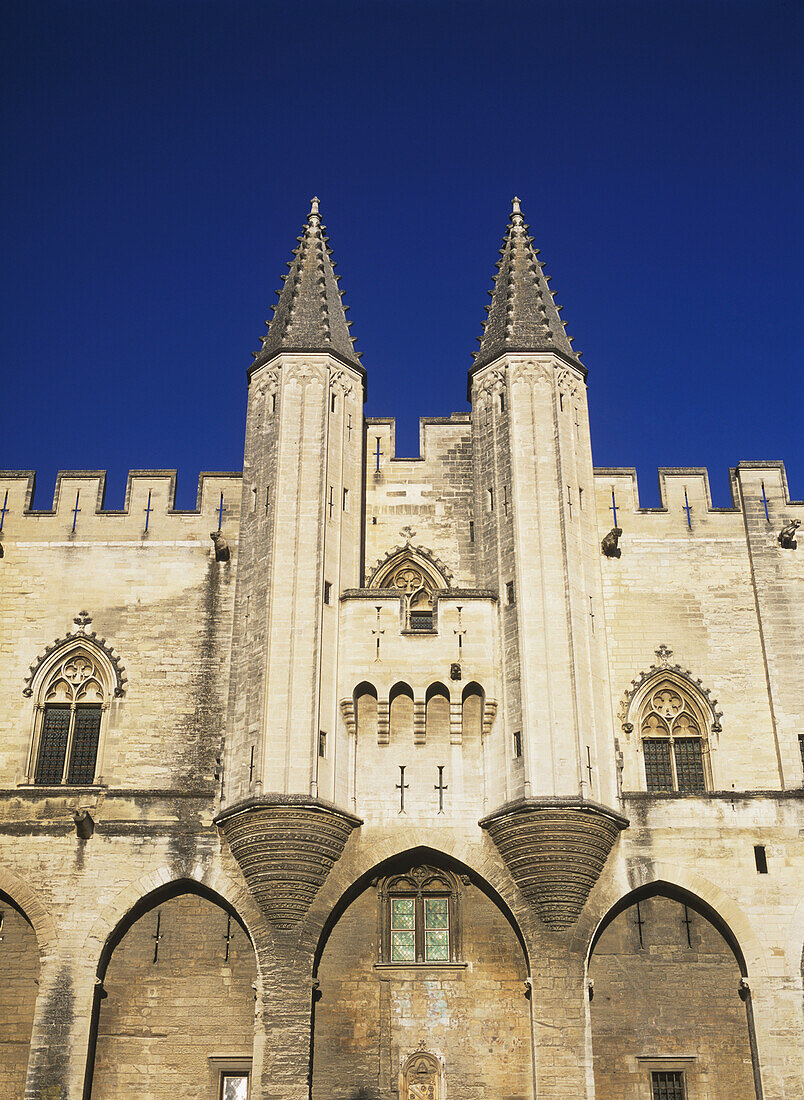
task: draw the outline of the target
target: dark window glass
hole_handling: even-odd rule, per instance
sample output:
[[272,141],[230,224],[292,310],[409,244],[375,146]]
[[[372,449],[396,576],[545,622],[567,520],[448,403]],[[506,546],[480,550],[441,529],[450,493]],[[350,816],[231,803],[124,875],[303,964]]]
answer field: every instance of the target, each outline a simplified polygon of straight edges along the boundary
[[433,612],[428,612],[417,611],[410,614],[410,629],[414,631],[431,631],[433,628]]
[[804,771],[804,735],[799,735],[798,739],[799,741],[800,752],[801,756],[802,768]]
[[755,861],[757,873],[762,874],[768,874],[768,869],[765,845],[755,845],[754,847]]
[[680,738],[675,740],[674,746],[678,791],[687,793],[705,791],[705,786],[702,753],[702,747],[700,738]]
[[65,757],[69,733],[71,709],[69,705],[53,704],[45,707],[40,737],[40,744],[35,783],[48,785],[61,783],[64,767]]
[[514,757],[518,758],[522,756],[522,750],[521,731],[515,731],[513,735],[514,753]]
[[68,771],[67,783],[81,785],[91,785],[94,779],[101,720],[101,705],[78,705],[76,709],[73,733],[73,740]]
[[669,741],[661,739],[644,739],[643,744],[643,750],[645,767],[647,791],[673,791],[673,782]]
[[652,1093],[652,1100],[686,1100],[686,1096],[683,1071],[655,1071],[651,1073]]

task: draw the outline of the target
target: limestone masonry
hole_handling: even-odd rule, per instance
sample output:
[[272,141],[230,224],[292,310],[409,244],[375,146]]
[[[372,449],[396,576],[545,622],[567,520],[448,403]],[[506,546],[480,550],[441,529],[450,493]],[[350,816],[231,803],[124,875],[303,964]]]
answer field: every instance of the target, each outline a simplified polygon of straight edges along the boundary
[[593,1100],[800,1100],[804,1092],[804,548],[796,545],[804,504],[791,500],[781,462],[742,462],[731,473],[732,507],[713,508],[705,469],[661,469],[661,507],[641,508],[634,470],[593,468],[585,376],[515,199],[469,384],[471,413],[421,420],[420,458],[396,457],[394,420],[363,417],[366,373],[354,348],[326,234],[314,199],[259,352],[250,368],[243,472],[201,474],[196,511],[175,510],[172,471],[131,471],[123,511],[105,510],[102,471],[60,473],[51,510],[32,510],[34,474],[0,471],[0,1093],[3,1100]]

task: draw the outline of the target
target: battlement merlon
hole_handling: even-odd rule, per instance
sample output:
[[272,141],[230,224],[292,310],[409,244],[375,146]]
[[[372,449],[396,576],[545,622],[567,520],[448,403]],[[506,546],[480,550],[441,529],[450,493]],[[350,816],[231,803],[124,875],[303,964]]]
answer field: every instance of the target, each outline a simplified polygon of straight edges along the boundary
[[468,440],[471,432],[471,414],[467,411],[453,413],[448,417],[419,417],[419,454],[411,456],[399,456],[396,452],[396,417],[378,417],[366,418],[367,444],[367,467],[370,472],[373,468],[372,458],[375,454],[376,438],[380,438],[381,461],[390,461],[398,463],[411,462],[426,462],[442,442],[449,444],[462,439]]
[[[744,509],[761,510],[764,519],[767,506],[767,522],[781,525],[788,512],[794,518],[797,511],[804,512],[804,501],[791,500],[784,463],[778,460],[742,462],[730,470],[731,507],[713,507],[707,468],[702,467],[658,468],[660,504],[657,508],[640,506],[637,472],[634,468],[594,468],[596,503],[601,531],[627,523],[629,517],[640,517],[640,526],[645,518],[680,514],[688,531],[694,527],[694,517],[706,521],[709,530],[718,517],[722,517],[728,526],[735,516],[741,517]],[[616,510],[616,521],[612,507],[613,499]]]
[[105,509],[106,470],[64,470],[57,473],[52,508],[44,509],[33,508],[36,479],[35,471],[0,471],[0,508],[2,516],[2,537],[12,542],[18,538],[45,540],[73,538],[81,542],[84,538],[163,539],[209,539],[210,531],[220,529],[228,539],[236,540],[239,523],[242,475],[238,472],[202,472],[199,477],[196,509],[192,510],[177,509],[175,505],[177,470],[133,470],[128,473],[124,507],[120,509]]

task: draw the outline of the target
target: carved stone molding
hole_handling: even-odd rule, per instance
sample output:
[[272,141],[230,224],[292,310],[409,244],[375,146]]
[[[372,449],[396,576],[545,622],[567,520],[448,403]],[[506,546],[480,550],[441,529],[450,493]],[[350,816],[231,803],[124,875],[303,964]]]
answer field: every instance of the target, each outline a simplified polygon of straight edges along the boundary
[[560,369],[557,373],[556,378],[556,382],[559,389],[562,393],[570,397],[577,397],[579,390],[579,381],[576,375],[570,369],[565,367]]
[[33,693],[33,682],[40,668],[59,652],[81,644],[103,655],[110,666],[114,679],[113,693],[115,697],[123,697],[128,682],[125,669],[118,654],[107,643],[105,638],[97,636],[96,632],[86,630],[93,620],[86,611],[80,611],[74,621],[77,629],[57,639],[41,653],[30,667],[23,691],[23,696],[30,697]]
[[324,385],[326,381],[327,371],[323,365],[307,361],[294,361],[283,367],[283,372],[287,383],[298,383],[302,388],[313,382]]
[[711,717],[711,729],[713,733],[722,733],[721,719],[724,713],[717,710],[718,699],[714,698],[710,689],[704,686],[700,678],[695,678],[690,670],[670,661],[674,652],[662,643],[656,650],[657,662],[639,673],[622,696],[618,712],[618,719],[626,735],[632,732],[631,710],[635,699],[651,679],[660,679],[662,675],[676,676],[692,688],[694,692],[709,709]]
[[552,382],[554,372],[552,367],[549,363],[536,360],[528,360],[521,362],[516,362],[509,368],[510,384],[523,383],[532,385]]
[[488,833],[501,855],[514,881],[544,924],[558,931],[571,927],[578,918],[620,833],[629,823],[626,818],[598,804],[579,799],[524,799],[504,807],[478,822]]
[[330,388],[345,397],[349,395],[353,392],[353,386],[346,371],[342,369],[336,369],[331,371],[330,378]]
[[[425,547],[418,545],[412,545],[410,539],[403,545],[399,544],[393,547],[374,563],[368,574],[369,578],[366,588],[382,587],[377,582],[378,578],[389,572],[385,567],[389,565],[398,557],[401,563],[408,554],[414,562],[417,557],[423,559],[423,563],[429,565],[436,570],[437,576],[433,578],[435,588],[448,588],[452,587],[453,573],[432,551]],[[407,529],[403,528],[403,535]]]
[[276,368],[271,367],[266,369],[264,373],[260,373],[259,380],[256,391],[256,396],[262,398],[277,391],[279,384],[279,373]]
[[342,699],[340,702],[341,713],[348,732],[351,736],[356,736],[356,716],[354,703],[352,699]]
[[334,863],[340,858],[351,832],[362,824],[362,820],[318,799],[295,796],[271,796],[258,799],[250,799],[223,812],[215,820],[241,869],[251,892],[268,921],[277,929],[290,930],[303,920]]
[[483,709],[482,734],[484,738],[489,735],[493,726],[496,716],[498,708],[498,704],[496,700],[486,699]]

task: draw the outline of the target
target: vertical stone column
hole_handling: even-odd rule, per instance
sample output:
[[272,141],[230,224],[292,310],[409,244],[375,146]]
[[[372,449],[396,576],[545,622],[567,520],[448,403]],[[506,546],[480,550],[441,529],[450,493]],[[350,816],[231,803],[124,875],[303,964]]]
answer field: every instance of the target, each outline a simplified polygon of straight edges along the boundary
[[251,1089],[251,1100],[309,1100],[310,1078],[312,1060],[313,982],[313,953],[299,947],[294,938],[277,935],[270,944],[258,947],[262,974],[257,1003],[254,1065]]
[[95,976],[93,968],[69,957],[52,955],[42,960],[32,1032],[24,1100],[82,1100],[95,986]]
[[587,1000],[585,959],[569,950],[568,938],[545,935],[529,945],[533,965],[531,981],[531,1010],[534,1062],[534,1094],[540,1100],[593,1100],[594,1094],[591,1035]]

